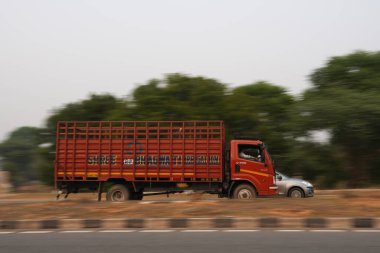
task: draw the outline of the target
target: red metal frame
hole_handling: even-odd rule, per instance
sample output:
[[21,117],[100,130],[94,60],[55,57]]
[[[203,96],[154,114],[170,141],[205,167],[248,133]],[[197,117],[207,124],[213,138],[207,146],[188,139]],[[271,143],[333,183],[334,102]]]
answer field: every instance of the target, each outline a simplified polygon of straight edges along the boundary
[[111,178],[123,178],[128,181],[156,181],[189,182],[195,181],[210,182],[223,182],[223,152],[225,136],[224,121],[74,121],[57,122],[55,177],[56,183],[62,181],[106,181]]

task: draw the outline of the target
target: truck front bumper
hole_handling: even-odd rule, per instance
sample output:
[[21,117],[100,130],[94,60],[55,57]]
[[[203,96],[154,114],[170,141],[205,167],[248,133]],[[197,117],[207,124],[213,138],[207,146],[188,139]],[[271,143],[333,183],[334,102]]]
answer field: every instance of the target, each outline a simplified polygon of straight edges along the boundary
[[273,185],[269,186],[269,195],[278,195],[278,186],[276,185]]

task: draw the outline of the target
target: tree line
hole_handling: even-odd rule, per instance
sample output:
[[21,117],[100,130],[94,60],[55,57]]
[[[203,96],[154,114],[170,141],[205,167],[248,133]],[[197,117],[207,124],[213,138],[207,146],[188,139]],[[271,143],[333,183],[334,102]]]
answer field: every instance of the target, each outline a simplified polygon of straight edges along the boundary
[[[163,79],[153,79],[135,88],[127,98],[117,97],[107,94],[93,94],[84,100],[67,104],[53,112],[47,119],[44,128],[21,127],[13,131],[0,145],[1,168],[10,172],[12,183],[16,187],[32,180],[37,180],[49,184],[53,184],[55,149],[55,133],[56,121],[64,120],[224,120],[227,128],[227,138],[231,139],[237,133],[254,133],[262,139],[268,147],[277,169],[292,176],[299,176],[312,181],[319,187],[327,188],[338,187],[360,187],[378,185],[380,181],[380,53],[359,51],[348,55],[333,57],[328,60],[324,66],[313,71],[310,75],[311,87],[298,96],[291,95],[283,87],[263,81],[232,88],[217,80],[205,77],[184,75],[179,73],[166,75]],[[312,137],[318,134],[324,137],[324,141],[319,141]]]

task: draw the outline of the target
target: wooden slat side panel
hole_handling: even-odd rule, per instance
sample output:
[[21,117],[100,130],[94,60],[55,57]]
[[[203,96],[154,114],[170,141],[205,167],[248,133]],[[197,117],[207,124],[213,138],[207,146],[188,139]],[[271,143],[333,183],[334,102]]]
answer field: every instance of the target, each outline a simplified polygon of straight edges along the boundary
[[222,121],[126,121],[122,122],[116,121],[110,121],[90,122],[58,122],[57,127],[56,180],[104,180],[121,177],[131,181],[145,180],[182,181],[222,181],[224,136],[224,126]]

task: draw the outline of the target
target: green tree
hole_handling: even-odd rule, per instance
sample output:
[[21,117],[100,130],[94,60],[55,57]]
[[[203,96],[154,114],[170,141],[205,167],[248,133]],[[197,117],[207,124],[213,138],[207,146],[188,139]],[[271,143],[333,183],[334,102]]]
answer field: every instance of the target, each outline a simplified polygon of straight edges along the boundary
[[[241,117],[247,119],[244,124],[241,125],[245,131],[250,131],[255,133],[266,142],[279,167],[286,166],[287,162],[288,153],[292,147],[292,141],[289,137],[291,132],[289,121],[291,118],[290,111],[295,102],[294,98],[283,88],[266,82],[261,81],[250,85],[242,86],[238,87],[233,90],[233,96],[237,97],[235,105],[238,110],[246,111],[246,117]],[[230,115],[236,115],[233,110]]]
[[224,108],[224,97],[226,86],[215,80],[202,77],[192,77],[180,74],[171,74],[166,76],[164,80],[159,80],[155,79],[150,81],[145,85],[140,86],[134,90],[133,95],[134,106],[133,111],[133,118],[139,119],[160,120],[188,120],[211,119],[222,119]]
[[333,57],[329,60],[325,66],[314,71],[310,77],[315,89],[319,90],[329,88],[345,88],[355,90],[360,92],[363,91],[365,92],[372,91],[378,92],[380,88],[380,52],[369,52],[359,51],[348,55]]
[[47,119],[47,128],[50,130],[55,130],[57,121],[62,121],[68,120],[85,121],[96,121],[105,120],[114,114],[117,110],[119,114],[123,114],[127,115],[127,108],[122,109],[125,103],[123,100],[115,98],[114,96],[106,94],[98,95],[92,94],[88,99],[74,103],[70,103],[59,109],[55,110],[53,114]]
[[323,67],[312,73],[311,77],[314,87],[305,92],[302,99],[297,105],[294,131],[306,135],[312,130],[328,130],[331,134],[331,152],[340,153],[334,166],[341,166],[337,168],[331,168],[331,172],[337,170],[346,173],[341,178],[346,179],[349,186],[361,186],[380,182],[378,170],[374,165],[379,163],[380,141],[380,53],[357,52],[346,56],[334,57]]
[[41,143],[42,139],[40,134],[41,130],[37,128],[31,127],[20,127],[11,133],[7,139],[2,143],[0,145],[0,155],[3,159],[2,163],[3,170],[9,171],[11,176],[10,178],[12,183],[16,188],[20,185],[26,183],[30,181],[39,179],[38,169],[36,165],[36,149]]

